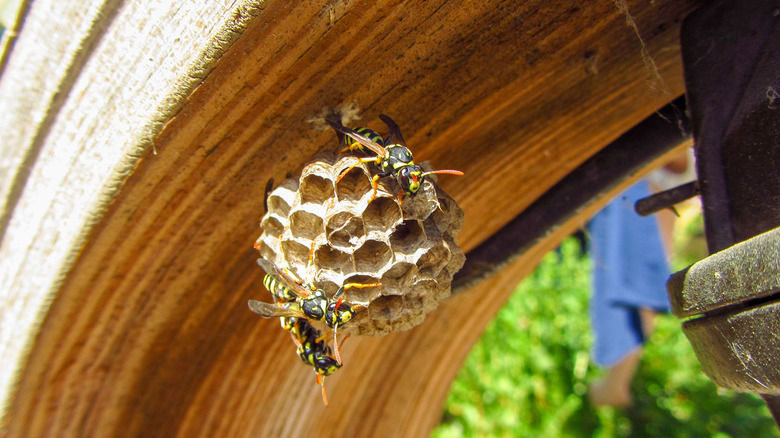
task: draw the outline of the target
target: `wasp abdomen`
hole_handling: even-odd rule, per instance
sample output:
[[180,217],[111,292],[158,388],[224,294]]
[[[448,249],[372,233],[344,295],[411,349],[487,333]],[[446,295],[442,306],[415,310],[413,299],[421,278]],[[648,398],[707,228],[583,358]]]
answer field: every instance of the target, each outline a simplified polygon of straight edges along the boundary
[[269,292],[270,292],[277,298],[283,301],[287,302],[294,301],[297,297],[290,289],[286,287],[278,281],[271,275],[265,275],[264,278],[263,283]]
[[[351,150],[365,150],[365,148],[358,142],[349,136],[339,132],[337,132],[340,144],[347,147],[346,149]],[[385,142],[382,136],[372,129],[359,127],[353,130],[353,131],[366,137],[372,141],[381,145]]]

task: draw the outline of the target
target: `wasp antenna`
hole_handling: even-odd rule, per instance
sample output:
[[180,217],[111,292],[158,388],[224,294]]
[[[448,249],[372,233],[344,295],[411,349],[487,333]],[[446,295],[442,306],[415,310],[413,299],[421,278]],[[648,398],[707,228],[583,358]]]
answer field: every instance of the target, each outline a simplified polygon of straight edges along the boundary
[[[342,363],[340,355],[340,349],[338,345],[338,341],[336,335],[336,330],[337,324],[333,331],[334,339],[334,352],[335,358],[339,364],[340,365],[342,365]],[[341,344],[342,348],[345,342],[351,335],[352,334],[347,334],[342,340]]]
[[326,394],[324,383],[324,379],[325,377],[322,372],[319,372],[317,378],[317,383],[321,385],[322,391],[323,403],[324,401],[325,406],[329,406],[329,405]]
[[378,282],[376,283],[346,283],[341,286],[333,298],[335,299],[347,289],[354,288],[359,288],[359,289],[371,287],[377,287],[382,286],[382,283]]
[[[333,329],[334,341],[334,350],[335,358],[340,366],[342,362],[338,345],[337,332],[338,322],[336,322]],[[336,302],[334,308],[334,315],[336,315],[340,306],[343,302],[343,298],[341,295]],[[343,294],[343,286],[339,289]]]
[[428,172],[423,173],[421,176],[422,177],[433,174],[448,174],[452,175],[463,176],[464,174],[462,171],[447,169],[443,170],[436,170]]
[[342,363],[339,350],[337,336],[337,330],[338,324],[336,324],[335,323],[333,332],[334,338],[334,350],[335,358],[340,366]]

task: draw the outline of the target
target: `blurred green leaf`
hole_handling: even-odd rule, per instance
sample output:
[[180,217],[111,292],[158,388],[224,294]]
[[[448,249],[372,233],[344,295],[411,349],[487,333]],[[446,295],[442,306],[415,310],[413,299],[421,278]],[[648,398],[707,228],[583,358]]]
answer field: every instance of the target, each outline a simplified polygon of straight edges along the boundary
[[761,399],[753,395],[720,390],[702,374],[697,361],[675,318],[666,314],[657,318],[657,328],[643,354],[642,362],[633,383],[634,405],[622,411],[607,407],[595,409],[587,400],[587,385],[600,377],[602,371],[594,367],[588,357],[592,341],[588,313],[590,262],[579,251],[579,244],[571,239],[564,242],[559,250],[548,254],[533,273],[521,283],[506,305],[489,325],[480,341],[474,346],[449,394],[440,425],[431,435],[437,438],[469,436],[490,437],[559,437],[679,437],[780,436],[775,425]]

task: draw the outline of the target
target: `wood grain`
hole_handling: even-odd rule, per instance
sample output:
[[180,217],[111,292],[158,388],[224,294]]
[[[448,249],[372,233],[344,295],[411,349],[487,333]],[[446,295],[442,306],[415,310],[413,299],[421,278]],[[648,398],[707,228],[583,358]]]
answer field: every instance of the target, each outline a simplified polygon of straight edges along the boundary
[[[266,180],[297,172],[310,155],[334,144],[334,133],[314,130],[307,121],[325,109],[355,104],[365,125],[376,127],[376,114],[389,113],[400,125],[418,161],[431,160],[435,167],[463,169],[466,177],[440,177],[441,185],[464,207],[467,221],[458,241],[466,251],[481,242],[589,156],[683,91],[677,32],[681,18],[697,5],[697,1],[628,2],[628,8],[660,73],[660,82],[644,67],[639,40],[613,2],[584,5],[577,1],[483,2],[263,2],[248,15],[236,15],[236,5],[227,3],[218,15],[197,18],[197,8],[176,10],[182,15],[146,14],[140,3],[124,2],[106,26],[101,44],[131,20],[146,17],[143,37],[89,53],[75,82],[96,85],[131,66],[144,66],[143,51],[131,51],[133,41],[169,48],[164,57],[209,53],[216,62],[200,62],[202,76],[179,64],[156,67],[198,79],[193,93],[153,91],[154,76],[143,82],[72,92],[50,119],[45,136],[31,135],[40,150],[5,231],[0,255],[15,253],[21,257],[3,260],[2,290],[13,290],[22,315],[46,315],[39,326],[21,327],[22,338],[33,340],[22,361],[3,425],[8,436],[159,436],[426,435],[440,418],[442,399],[473,342],[515,284],[570,227],[564,227],[495,278],[442,305],[433,318],[414,330],[381,338],[350,339],[344,351],[345,367],[326,381],[332,406],[323,408],[313,374],[296,360],[291,343],[275,322],[259,319],[245,308],[247,299],[265,296],[251,246],[257,236]],[[233,20],[236,38],[215,46],[213,36],[180,48],[177,37]],[[73,162],[61,180],[44,175],[46,160]],[[129,114],[117,102],[130,103],[142,95],[148,108],[167,108],[153,115],[132,106]],[[64,274],[60,283],[52,273],[35,278],[42,265]],[[155,156],[146,141],[155,132]],[[10,58],[3,80],[16,65]],[[65,192],[85,195],[58,200]],[[122,184],[116,195],[105,188]],[[29,209],[37,200],[43,210]]]
[[[1,246],[0,294],[2,346],[0,350],[0,385],[3,400],[7,399],[14,373],[37,334],[39,325],[65,276],[86,241],[90,231],[144,151],[214,63],[214,51],[224,52],[254,12],[251,2],[226,2],[187,8],[177,5],[149,7],[146,2],[80,1],[41,1],[30,7],[22,29],[0,77],[0,122],[6,128],[0,141],[0,228]],[[172,38],[180,38],[183,44],[171,45]],[[156,38],[142,38],[138,35],[152,35]]]

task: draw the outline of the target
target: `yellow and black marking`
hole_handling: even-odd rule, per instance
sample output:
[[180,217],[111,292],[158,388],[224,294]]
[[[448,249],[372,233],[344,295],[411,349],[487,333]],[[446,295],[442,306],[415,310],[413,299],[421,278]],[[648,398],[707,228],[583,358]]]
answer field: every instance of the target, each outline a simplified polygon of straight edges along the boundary
[[[349,150],[365,150],[361,143],[355,140],[351,137],[343,133],[337,131],[337,135],[339,138],[339,142],[345,146],[338,152],[343,152]],[[384,145],[384,140],[381,135],[377,133],[377,132],[367,128],[357,127],[353,131],[380,145]]]
[[456,170],[439,170],[426,172],[418,165],[414,163],[411,151],[407,148],[399,127],[389,116],[380,113],[379,118],[387,125],[390,132],[386,140],[374,131],[366,128],[349,129],[336,120],[326,120],[336,131],[341,145],[346,146],[341,150],[369,150],[374,153],[376,157],[361,158],[342,172],[337,181],[361,163],[375,163],[381,171],[372,178],[372,187],[373,191],[371,200],[375,199],[377,192],[377,183],[380,178],[395,175],[400,188],[399,199],[402,195],[415,196],[422,186],[425,176],[432,174],[440,174],[463,175],[463,172]]
[[371,283],[367,284],[355,283],[343,284],[332,298],[328,299],[323,290],[314,288],[314,286],[303,286],[299,280],[295,279],[289,271],[280,269],[272,263],[261,258],[256,261],[268,273],[264,278],[264,284],[274,297],[282,302],[282,306],[275,306],[269,303],[262,303],[252,300],[250,306],[252,310],[265,317],[280,316],[301,316],[314,321],[323,321],[329,328],[335,328],[348,322],[355,316],[356,309],[343,301],[343,293],[350,288],[380,287],[382,283]]
[[[276,298],[285,303],[296,303],[304,317],[314,320],[321,320],[324,318],[329,302],[324,292],[320,289],[316,289],[312,286],[307,287],[302,285],[300,281],[293,277],[289,271],[280,269],[272,263],[261,258],[256,261],[266,272],[264,279],[264,284],[272,294]],[[261,315],[266,316],[262,312]]]
[[285,286],[280,282],[276,280],[273,276],[269,275],[265,275],[263,281],[264,286],[266,287],[269,292],[271,292],[274,297],[284,302],[291,302],[295,301],[298,297],[293,291]]
[[[266,318],[279,317],[282,327],[289,332],[297,348],[297,353],[304,363],[313,367],[317,375],[317,382],[322,385],[323,400],[327,406],[327,400],[324,387],[324,377],[331,374],[342,366],[338,345],[337,328],[351,321],[356,314],[356,310],[362,306],[352,306],[343,301],[344,292],[351,288],[379,287],[381,283],[362,284],[358,283],[346,283],[339,288],[333,298],[329,299],[321,289],[317,289],[313,286],[303,286],[302,282],[286,269],[280,269],[271,262],[261,258],[257,262],[266,272],[263,282],[274,298],[274,303],[249,300],[249,306],[252,311]],[[333,351],[324,340],[331,332],[322,337],[319,331],[309,321],[322,321],[333,330]]]
[[322,394],[325,405],[328,405],[324,384],[324,378],[332,374],[342,366],[341,363],[331,356],[331,349],[324,341],[318,330],[313,327],[306,318],[283,318],[283,326],[290,332],[297,347],[297,354],[305,364],[312,366],[317,375],[317,383],[322,386]]

